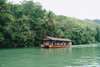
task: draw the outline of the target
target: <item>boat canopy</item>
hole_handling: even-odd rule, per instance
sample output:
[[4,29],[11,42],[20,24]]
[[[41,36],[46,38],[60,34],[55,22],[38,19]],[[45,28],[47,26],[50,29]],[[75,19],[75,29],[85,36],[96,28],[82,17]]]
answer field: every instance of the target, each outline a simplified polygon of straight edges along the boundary
[[71,40],[69,39],[61,38],[57,38],[48,36],[43,40],[49,40],[60,41],[64,41],[71,42]]

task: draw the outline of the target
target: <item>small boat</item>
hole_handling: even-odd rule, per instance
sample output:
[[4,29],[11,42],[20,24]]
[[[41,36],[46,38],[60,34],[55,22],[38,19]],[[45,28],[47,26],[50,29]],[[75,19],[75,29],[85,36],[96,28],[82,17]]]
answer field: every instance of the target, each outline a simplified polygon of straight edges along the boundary
[[73,42],[69,39],[59,38],[49,37],[50,36],[46,37],[43,41],[43,45],[42,43],[41,47],[46,48],[62,48],[71,47],[72,43]]

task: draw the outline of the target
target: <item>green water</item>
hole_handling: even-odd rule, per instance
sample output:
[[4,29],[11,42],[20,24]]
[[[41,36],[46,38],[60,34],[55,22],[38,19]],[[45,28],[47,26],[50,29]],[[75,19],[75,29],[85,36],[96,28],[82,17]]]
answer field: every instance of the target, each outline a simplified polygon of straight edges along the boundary
[[100,48],[98,47],[99,48],[95,47],[86,47],[82,48],[75,47],[71,48],[65,48],[49,49],[33,48],[29,48],[13,49],[1,49],[0,52],[0,67],[100,67]]

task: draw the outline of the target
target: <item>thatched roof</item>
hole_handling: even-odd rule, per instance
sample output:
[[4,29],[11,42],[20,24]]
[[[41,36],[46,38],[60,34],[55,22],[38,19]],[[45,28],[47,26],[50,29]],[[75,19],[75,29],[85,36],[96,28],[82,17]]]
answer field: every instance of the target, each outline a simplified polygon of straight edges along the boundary
[[72,40],[63,38],[58,38],[47,36],[46,39],[43,40],[51,40],[62,41],[69,41],[70,42]]

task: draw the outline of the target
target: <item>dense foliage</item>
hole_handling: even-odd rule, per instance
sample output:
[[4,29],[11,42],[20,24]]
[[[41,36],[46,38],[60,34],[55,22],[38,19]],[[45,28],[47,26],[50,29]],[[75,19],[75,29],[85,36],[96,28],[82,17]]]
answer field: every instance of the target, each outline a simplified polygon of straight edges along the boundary
[[44,37],[49,36],[59,37],[64,38],[68,38],[72,40],[73,44],[82,44],[93,43],[100,42],[100,28],[98,23],[98,25],[92,21],[82,20],[77,19],[69,17],[59,15],[59,16],[54,14],[52,11],[47,11],[41,7],[40,3],[35,3],[31,1],[25,1],[20,4],[18,4],[6,3],[6,0],[0,0],[0,47],[29,47],[40,46]]

